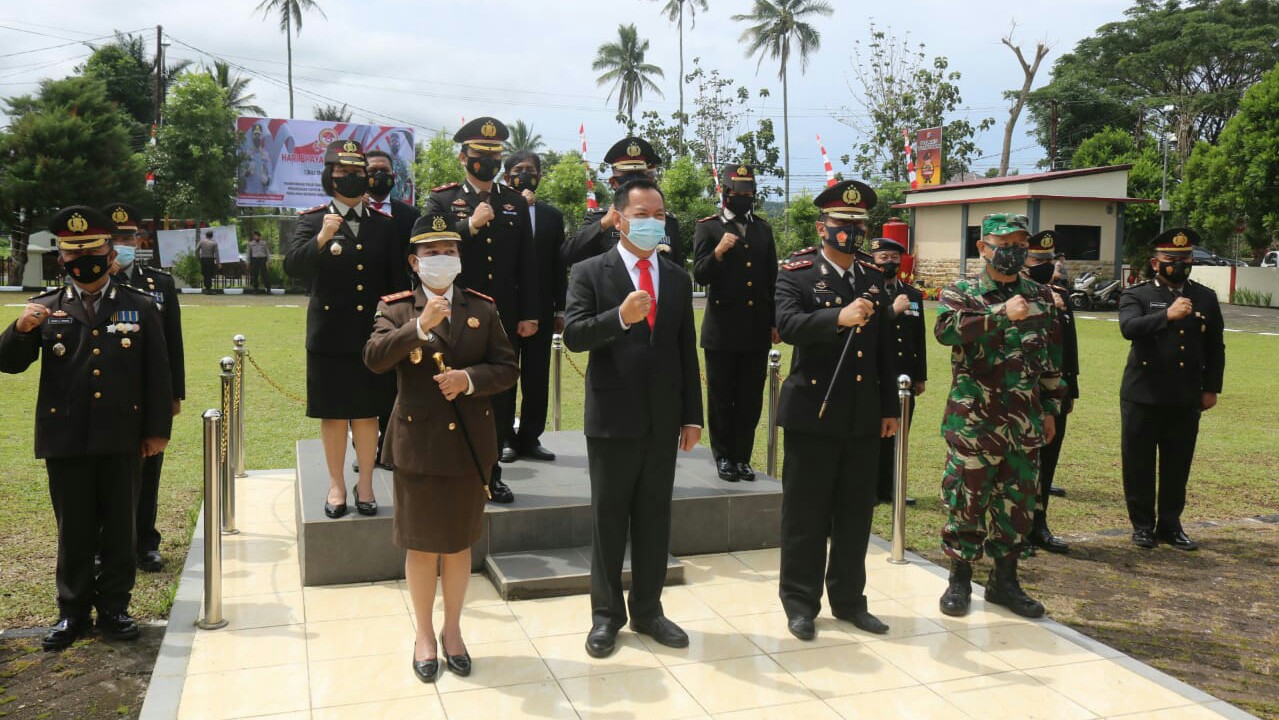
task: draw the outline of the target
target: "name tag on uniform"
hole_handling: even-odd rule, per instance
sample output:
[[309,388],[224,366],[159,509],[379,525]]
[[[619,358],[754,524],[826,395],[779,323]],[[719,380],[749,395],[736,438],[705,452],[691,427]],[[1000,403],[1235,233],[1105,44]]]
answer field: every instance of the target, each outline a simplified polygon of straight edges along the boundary
[[164,295],[160,292],[154,291],[149,294],[152,296],[155,303],[162,306],[164,303]]
[[46,322],[51,325],[57,325],[70,324],[73,322],[73,318],[69,317],[50,317]]
[[1161,302],[1153,302],[1148,306],[1153,309],[1164,309],[1168,307],[1167,303]]

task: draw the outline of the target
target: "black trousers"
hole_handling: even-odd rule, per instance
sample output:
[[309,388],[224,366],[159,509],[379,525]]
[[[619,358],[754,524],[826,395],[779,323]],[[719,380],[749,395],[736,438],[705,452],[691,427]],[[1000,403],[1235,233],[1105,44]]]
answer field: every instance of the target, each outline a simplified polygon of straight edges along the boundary
[[[509,389],[493,396],[491,402],[495,424],[497,445],[500,451],[512,438],[515,415],[517,390],[514,386]],[[507,329],[507,334],[517,357],[520,357],[523,339],[518,336],[514,327]],[[502,468],[500,462],[495,461],[492,468],[491,480],[500,480],[502,476]]]
[[204,290],[212,289],[212,285],[216,272],[216,260],[212,258],[200,258],[201,270]]
[[1046,513],[1057,466],[1067,427],[1069,414],[1067,413],[1055,416],[1055,423],[1056,433],[1051,443],[1041,448],[1040,453],[1039,495],[1036,513]]
[[[845,615],[866,609],[865,584],[865,557],[876,498],[880,437],[835,438],[788,431],[784,435],[783,495],[781,529],[781,556],[779,594],[787,617],[816,617],[820,612],[824,571],[828,602],[833,612]],[[827,538],[830,542],[829,559],[827,555]]]
[[554,332],[554,317],[540,319],[538,332],[531,337],[519,339],[520,376],[519,385],[521,396],[519,418],[519,431],[513,437],[512,444],[519,450],[526,450],[537,446],[541,435],[545,431],[548,413],[551,345],[551,339]]
[[[608,623],[619,630],[630,619],[645,622],[663,614],[660,598],[665,581],[670,540],[671,502],[679,430],[668,433],[653,434],[641,439],[587,438],[593,529],[591,572],[591,599],[593,623]],[[629,537],[632,579],[628,602],[623,603],[622,572]]]
[[705,349],[708,410],[708,426],[712,451],[715,459],[726,458],[735,463],[750,462],[757,428],[762,411],[764,386],[767,375],[767,350],[748,352],[728,352]]
[[[1180,517],[1185,505],[1185,493],[1197,437],[1201,412],[1198,407],[1151,405],[1121,401],[1121,449],[1124,488],[1130,520],[1134,529],[1147,529],[1171,533],[1181,530]],[[1156,455],[1158,459],[1158,488],[1156,484]]]
[[268,290],[271,289],[269,273],[267,269],[267,264],[268,258],[260,258],[250,258],[250,271],[251,285],[255,288],[264,287]]
[[156,527],[158,511],[158,492],[164,459],[164,453],[153,456],[141,460],[140,483],[135,519],[136,533],[136,553],[141,554],[146,552],[159,550],[161,537]]
[[[891,502],[894,497],[894,475],[896,460],[895,455],[896,437],[880,438],[879,445],[879,462],[877,488],[877,499],[882,502]],[[913,393],[910,399],[908,415],[913,424],[913,415],[916,403]]]
[[[64,617],[86,617],[94,606],[101,613],[126,611],[130,600],[136,574],[135,515],[139,491],[140,456],[136,453],[46,459],[50,495],[58,529],[58,544],[56,578],[60,615]],[[95,552],[101,556],[101,573],[94,577]]]

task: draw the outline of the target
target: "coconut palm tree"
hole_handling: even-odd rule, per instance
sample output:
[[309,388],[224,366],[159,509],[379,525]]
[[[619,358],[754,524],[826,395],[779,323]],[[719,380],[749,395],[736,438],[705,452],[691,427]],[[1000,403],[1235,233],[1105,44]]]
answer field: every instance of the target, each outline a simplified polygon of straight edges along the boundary
[[228,107],[243,115],[265,116],[266,112],[261,106],[254,104],[255,94],[247,92],[249,79],[241,76],[232,76],[229,64],[223,61],[215,61],[213,67],[205,67],[206,71],[226,93]]
[[316,10],[323,16],[328,17],[314,0],[261,0],[256,9],[262,11],[264,17],[269,17],[276,13],[279,18],[279,28],[286,36],[289,101],[289,118],[294,117],[294,109],[291,40],[293,33],[300,33],[302,25],[303,11]]
[[685,82],[683,38],[685,7],[686,5],[691,28],[695,26],[696,11],[700,8],[703,12],[708,10],[708,0],[664,0],[665,4],[661,11],[671,22],[677,23],[679,35],[679,110],[681,131],[680,135],[681,145],[683,144],[686,121],[684,113],[684,86]]
[[315,120],[331,122],[346,123],[350,123],[352,119],[352,112],[345,103],[339,106],[335,104],[327,104],[322,106],[315,106],[313,109],[313,116]]
[[532,124],[527,124],[522,120],[517,120],[510,128],[510,136],[505,144],[507,152],[514,152],[524,150],[535,152],[545,146],[541,135],[533,132]]
[[783,85],[784,162],[785,168],[784,188],[787,208],[790,200],[789,182],[791,174],[789,160],[788,97],[788,72],[792,51],[798,52],[801,74],[806,71],[810,54],[816,51],[820,44],[820,33],[806,18],[832,15],[833,9],[825,0],[755,0],[751,13],[733,15],[735,21],[750,23],[738,40],[747,45],[747,56],[758,54],[757,72],[765,57],[779,61],[779,76]]
[[635,24],[618,26],[618,42],[602,44],[592,65],[593,70],[604,71],[597,79],[597,85],[614,84],[609,96],[610,102],[615,92],[618,97],[617,107],[619,114],[625,115],[633,125],[634,109],[646,90],[662,96],[661,89],[652,81],[651,76],[664,77],[662,69],[658,66],[643,61],[650,44],[648,40],[640,41]]

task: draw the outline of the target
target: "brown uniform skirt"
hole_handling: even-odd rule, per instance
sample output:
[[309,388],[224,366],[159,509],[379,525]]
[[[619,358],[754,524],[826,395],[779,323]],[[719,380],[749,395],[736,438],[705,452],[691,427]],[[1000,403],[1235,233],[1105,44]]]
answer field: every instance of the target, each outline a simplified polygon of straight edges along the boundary
[[402,471],[397,467],[393,475],[394,499],[393,531],[395,545],[410,550],[446,554],[459,552],[473,546],[481,538],[483,514],[487,501],[482,484],[477,477],[422,475]]

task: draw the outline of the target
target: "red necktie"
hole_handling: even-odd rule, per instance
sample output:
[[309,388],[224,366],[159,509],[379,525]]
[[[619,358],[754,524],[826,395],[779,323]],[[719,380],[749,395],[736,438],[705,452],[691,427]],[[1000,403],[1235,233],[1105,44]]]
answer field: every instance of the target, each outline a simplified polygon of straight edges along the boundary
[[657,309],[656,294],[651,274],[649,270],[652,264],[647,258],[638,260],[636,266],[639,271],[640,276],[639,289],[646,292],[653,298],[647,318],[650,330],[654,327]]
[[386,201],[380,201],[372,200],[371,203],[377,211],[382,212]]

